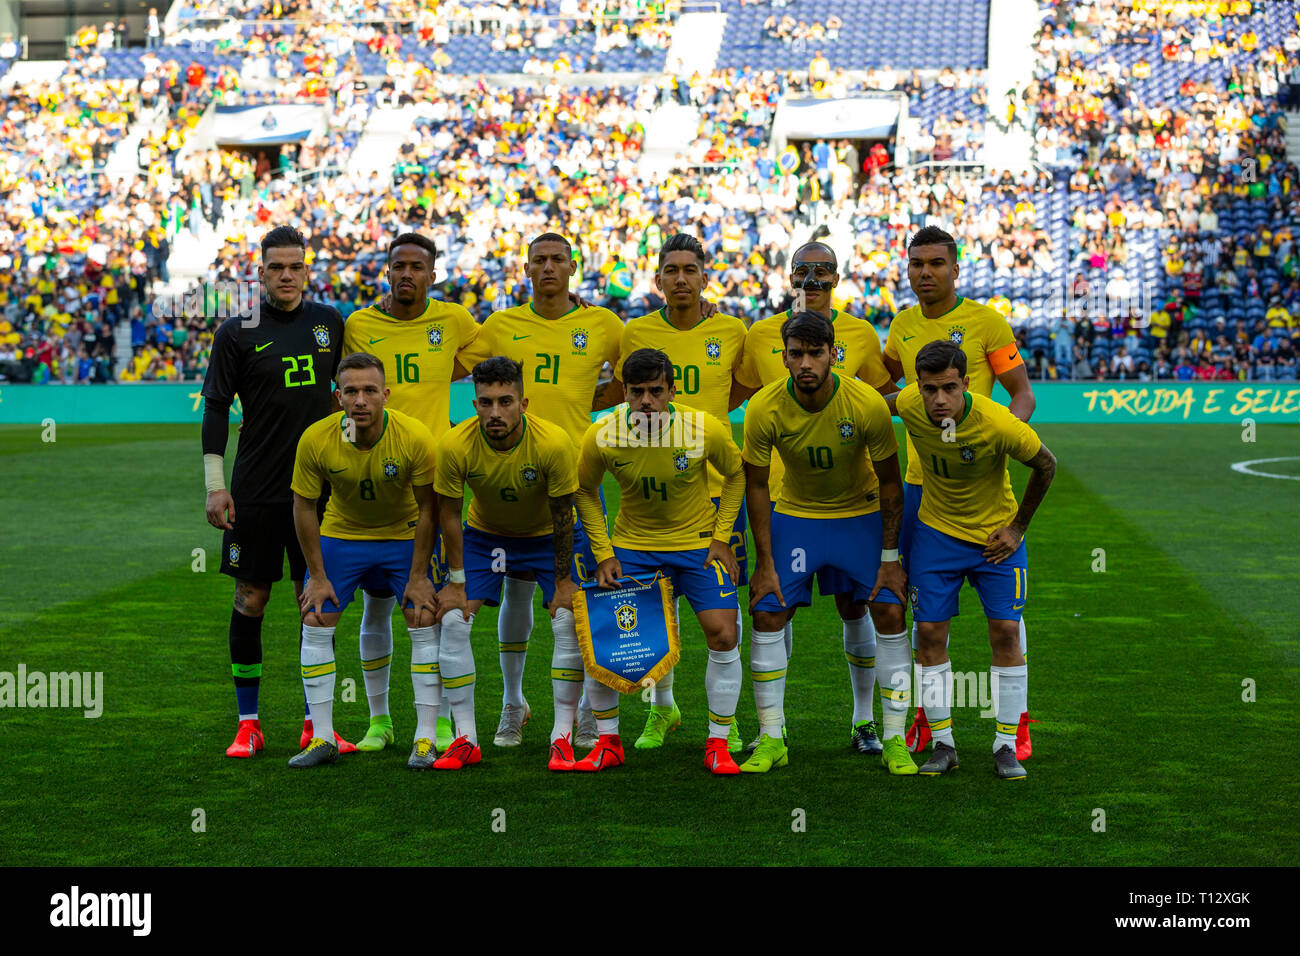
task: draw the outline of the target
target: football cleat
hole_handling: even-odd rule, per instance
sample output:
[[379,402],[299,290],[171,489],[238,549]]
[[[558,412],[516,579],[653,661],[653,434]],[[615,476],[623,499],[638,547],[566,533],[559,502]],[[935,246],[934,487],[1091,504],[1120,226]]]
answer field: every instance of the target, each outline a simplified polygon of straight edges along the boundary
[[881,761],[883,766],[893,775],[916,775],[917,767],[910,754],[903,737],[895,735],[883,742]]
[[1009,780],[1022,780],[1026,778],[1026,772],[1017,760],[1011,747],[1005,744],[994,753],[995,773],[1000,779]]
[[576,732],[573,739],[574,746],[582,748],[591,748],[596,746],[599,738],[598,726],[590,707],[579,706],[577,714]]
[[522,742],[522,731],[531,716],[531,711],[526,699],[523,706],[507,705],[503,706],[499,724],[494,739],[494,744],[499,747],[519,746]]
[[477,744],[471,744],[466,736],[461,735],[432,763],[432,769],[447,770],[458,770],[481,762],[481,750]]
[[438,716],[436,723],[436,730],[435,741],[436,749],[440,752],[445,751],[452,743],[455,736],[454,731],[453,722],[449,717],[443,716]]
[[958,768],[959,764],[955,749],[943,741],[936,741],[931,756],[918,770],[918,775],[927,776],[939,776]]
[[738,725],[738,721],[734,716],[728,732],[727,741],[727,749],[730,754],[735,754],[739,753],[744,749],[744,745]]
[[928,721],[922,707],[918,707],[912,724],[907,730],[905,738],[907,747],[911,753],[917,754],[922,752],[931,741],[931,733]]
[[784,767],[788,765],[788,749],[783,741],[774,739],[765,734],[760,734],[758,744],[755,748],[751,757],[739,767],[741,773],[765,773],[774,768]]
[[[744,752],[751,755],[759,745],[763,736],[761,733],[753,740],[745,745]],[[788,744],[788,728],[784,723],[782,726],[782,741]]]
[[634,743],[635,749],[653,749],[661,747],[664,743],[667,734],[681,725],[681,711],[675,703],[670,706],[651,705],[643,732]]
[[720,737],[708,737],[705,744],[705,765],[714,775],[739,775],[740,769],[731,756],[728,739]]
[[419,738],[414,743],[407,765],[408,769],[423,770],[430,769],[438,756],[432,740],[428,738]]
[[858,722],[852,727],[850,739],[851,745],[860,753],[866,755],[881,755],[884,746],[880,742],[876,725],[872,720]]
[[289,767],[300,768],[307,768],[334,763],[338,756],[338,747],[333,743],[314,737],[308,743],[307,747],[300,753],[288,760]]
[[260,726],[260,720],[241,720],[238,725],[236,737],[226,751],[227,757],[251,758],[255,753],[264,749],[264,739]]
[[[339,755],[349,754],[357,752],[357,746],[343,739],[336,731],[333,736]],[[304,722],[303,730],[300,739],[300,747],[305,750],[314,737],[312,720],[308,718]]]
[[1029,724],[1039,722],[1029,717],[1026,711],[1021,715],[1017,732],[1015,754],[1017,761],[1023,761],[1032,756],[1032,743],[1030,737]]
[[551,742],[549,755],[548,770],[553,771],[574,771],[575,758],[569,735],[566,734]]
[[599,736],[594,749],[585,757],[576,761],[573,766],[574,771],[595,772],[618,766],[625,762],[624,752],[620,737],[616,734]]
[[363,752],[375,752],[383,750],[387,744],[394,742],[395,738],[391,716],[387,715],[378,715],[371,718],[370,725],[365,735],[356,745],[357,750]]

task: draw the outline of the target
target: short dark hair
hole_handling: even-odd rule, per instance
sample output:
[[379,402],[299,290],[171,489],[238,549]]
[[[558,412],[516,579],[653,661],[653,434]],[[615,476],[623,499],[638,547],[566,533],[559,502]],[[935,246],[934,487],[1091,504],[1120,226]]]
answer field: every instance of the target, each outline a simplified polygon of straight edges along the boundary
[[523,393],[524,387],[523,364],[504,356],[494,356],[478,363],[472,370],[472,379],[477,391],[478,386],[497,384],[517,385],[521,397]]
[[697,258],[701,267],[705,266],[708,261],[705,251],[698,238],[688,233],[677,233],[668,238],[660,250],[658,260],[658,269],[662,269],[667,254],[674,252],[686,252],[693,253]]
[[264,261],[268,251],[274,248],[297,246],[305,251],[307,246],[306,240],[300,231],[291,226],[283,225],[274,228],[264,235],[260,243],[262,256]]
[[834,342],[834,328],[830,320],[817,312],[803,311],[793,315],[782,324],[781,329],[782,346],[792,338],[805,345],[812,346],[832,346]]
[[624,385],[642,384],[653,381],[662,376],[670,386],[674,381],[674,372],[672,363],[666,353],[658,349],[642,348],[632,352],[624,362],[622,369]]
[[918,375],[922,372],[930,374],[939,374],[950,368],[956,369],[960,377],[965,377],[967,370],[967,357],[963,350],[950,340],[935,340],[920,348],[915,360],[915,367]]
[[408,232],[400,235],[390,242],[387,252],[387,258],[390,262],[394,251],[398,247],[404,245],[416,245],[428,252],[432,263],[437,261],[438,253],[435,243],[430,239],[416,232]]
[[572,256],[572,248],[568,239],[562,235],[552,232],[548,232],[540,235],[531,240],[528,244],[527,249],[528,258],[531,259],[531,254],[533,246],[541,242],[553,241],[562,243],[565,247],[571,259]]
[[940,245],[950,249],[954,263],[957,257],[957,247],[954,237],[937,226],[926,226],[914,234],[908,243],[907,247],[909,251],[915,246]]
[[338,367],[336,374],[336,381],[341,381],[341,376],[344,371],[350,370],[371,368],[378,369],[382,376],[386,376],[382,360],[373,354],[362,352],[353,352],[343,358]]
[[831,256],[832,271],[838,271],[838,257],[834,250],[826,243],[818,241],[811,241],[805,243],[797,248],[791,256],[791,264],[799,261],[800,255],[806,250],[812,248],[819,248]]

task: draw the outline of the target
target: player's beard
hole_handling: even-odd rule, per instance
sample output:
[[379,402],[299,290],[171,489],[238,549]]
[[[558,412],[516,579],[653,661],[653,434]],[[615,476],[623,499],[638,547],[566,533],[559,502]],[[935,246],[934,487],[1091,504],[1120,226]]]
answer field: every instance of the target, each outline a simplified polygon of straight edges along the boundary
[[801,380],[797,375],[794,379],[795,387],[801,392],[806,395],[811,395],[816,393],[825,383],[830,374],[828,369],[815,383],[810,385]]

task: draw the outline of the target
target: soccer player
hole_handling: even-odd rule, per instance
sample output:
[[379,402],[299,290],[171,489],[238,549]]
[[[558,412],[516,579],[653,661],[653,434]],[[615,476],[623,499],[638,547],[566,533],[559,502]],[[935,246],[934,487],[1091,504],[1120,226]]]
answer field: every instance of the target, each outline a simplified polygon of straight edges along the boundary
[[[452,428],[439,442],[435,490],[438,494],[444,547],[450,578],[438,596],[441,619],[440,667],[442,680],[460,735],[433,765],[434,769],[458,769],[481,760],[474,713],[475,670],[470,640],[473,617],[484,604],[497,605],[507,573],[525,571],[534,574],[551,613],[555,641],[551,667],[554,708],[549,764],[551,770],[572,770],[574,755],[570,737],[583,682],[583,667],[571,604],[578,585],[572,575],[573,555],[574,494],[577,489],[576,449],[561,427],[527,414],[522,365],[503,356],[480,362],[473,370],[476,416]],[[461,531],[464,488],[473,490],[468,519]]]
[[[884,701],[882,763],[893,775],[917,773],[903,738],[911,674],[904,610],[905,581],[896,545],[902,514],[902,492],[892,420],[884,399],[869,385],[831,371],[836,329],[824,315],[801,311],[783,323],[782,334],[788,377],[764,387],[751,399],[745,417],[746,494],[757,559],[749,590],[753,625],[750,666],[760,724],[759,742],[741,771],[765,772],[788,763],[788,750],[782,734],[784,687],[788,658],[784,641],[784,626],[798,607],[810,605],[813,574],[824,568],[835,568],[849,584],[849,600],[867,605],[878,635],[879,654],[886,679],[880,683]],[[769,473],[774,450],[786,468],[776,502],[770,500]]]
[[[932,341],[947,340],[959,346],[966,354],[972,382],[971,391],[990,398],[995,377],[1010,395],[1009,408],[1014,415],[1027,423],[1036,405],[1029,378],[1007,320],[993,309],[957,295],[954,289],[959,272],[955,239],[940,228],[931,226],[917,231],[908,246],[908,280],[919,304],[900,311],[891,324],[884,350],[884,363],[894,381],[916,382],[915,359],[921,348]],[[905,565],[922,495],[922,466],[908,437],[908,466],[904,478],[905,509],[900,548]],[[931,736],[924,708],[920,706],[906,737],[913,753],[921,753]],[[1027,759],[1031,751],[1028,711],[1021,715],[1017,739],[1018,759]],[[1021,652],[1028,652],[1023,620],[1020,625]],[[917,640],[915,623],[913,641]]]
[[[437,603],[430,567],[435,535],[437,505],[434,491],[435,445],[430,431],[416,419],[384,407],[388,393],[382,360],[365,352],[345,356],[338,371],[338,396],[343,410],[308,427],[298,444],[292,483],[296,532],[309,568],[300,604],[303,616],[302,677],[317,732],[300,753],[289,760],[290,766],[304,768],[335,762],[338,750],[330,740],[335,679],[333,640],[336,623],[360,586],[399,593],[412,643],[411,673],[417,721],[409,768],[425,769],[432,763],[440,696],[437,631],[434,626]],[[331,491],[323,522],[318,520],[314,505],[327,482]]]
[[[294,228],[281,225],[263,236],[258,277],[264,291],[255,321],[231,316],[216,331],[203,390],[202,448],[207,492],[206,515],[210,525],[224,530],[221,571],[237,580],[229,628],[229,648],[239,716],[237,734],[226,755],[249,758],[265,747],[258,706],[262,658],[262,621],[273,583],[282,579],[286,554],[295,595],[301,597],[306,564],[294,531],[291,481],[296,444],[307,427],[331,413],[333,406],[331,383],[342,355],[343,319],[334,308],[302,298],[307,279],[305,238]],[[244,412],[230,490],[225,487],[223,461],[228,440],[229,408],[238,395]],[[304,720],[304,739],[311,738],[312,723],[309,709]],[[352,745],[338,737],[340,752],[352,752]]]
[[[997,725],[993,746],[995,771],[1001,779],[1024,779],[1025,773],[1015,754],[1018,718],[1025,710],[1027,677],[1018,624],[1027,596],[1027,555],[1023,537],[1052,482],[1057,460],[1028,425],[994,400],[970,391],[966,352],[954,342],[938,340],[925,345],[914,358],[917,381],[898,394],[895,405],[924,469],[925,493],[920,501],[908,565],[918,638],[917,659],[921,666],[921,698],[926,706],[935,745],[930,759],[920,769],[921,775],[938,776],[958,767],[950,716],[952,679],[947,647],[950,619],[958,613],[958,594],[965,579],[977,589],[987,618],[992,655],[991,674]],[[1007,468],[1008,457],[1032,468],[1022,503],[1017,507]]]
[[[569,241],[557,233],[543,233],[528,243],[526,271],[534,293],[528,304],[494,312],[484,323],[479,338],[463,359],[471,365],[493,356],[503,356],[521,363],[532,416],[560,426],[578,448],[591,422],[591,413],[622,402],[622,386],[618,381],[599,383],[603,365],[616,363],[623,324],[609,309],[575,304],[568,295],[568,281],[577,272]],[[503,710],[494,743],[499,746],[518,745],[531,711],[522,693],[522,679],[533,619],[532,596],[537,586],[531,571],[507,576],[498,622],[500,660],[504,681]],[[592,575],[594,560],[580,521],[575,527],[574,553],[580,579]],[[595,744],[590,708],[580,704],[575,745]]]
[[[736,629],[738,567],[729,540],[745,490],[741,459],[728,425],[706,413],[676,404],[673,365],[666,354],[655,349],[639,349],[625,359],[621,370],[628,400],[588,428],[579,452],[578,508],[597,560],[596,579],[602,587],[615,587],[620,578],[665,573],[677,594],[685,597],[700,623],[710,653],[705,680],[709,714],[704,763],[716,775],[739,773],[727,747],[728,725],[733,721],[740,691],[741,671]],[[577,771],[600,771],[625,762],[618,726],[618,692],[588,676],[585,688],[598,723],[599,738],[592,752],[573,765]],[[605,528],[597,491],[606,472],[613,474],[622,492],[611,543]],[[723,478],[719,507],[710,500],[706,469],[711,464]]]
[[[667,304],[656,312],[629,320],[622,333],[619,362],[614,363],[615,377],[621,380],[621,359],[642,348],[657,348],[666,354],[672,364],[677,394],[690,405],[728,424],[730,410],[739,404],[734,374],[740,363],[746,334],[744,321],[715,311],[706,318],[701,316],[701,297],[707,282],[707,258],[698,238],[681,232],[670,237],[661,248],[654,280]],[[644,730],[634,745],[638,750],[662,747],[666,734],[680,725],[681,713],[673,694],[673,671],[669,671],[655,684]],[[747,585],[746,527],[743,507],[729,538],[740,573],[738,585]],[[707,468],[708,487],[715,507],[719,504],[722,480],[716,469]],[[737,721],[733,720],[729,729],[729,749],[732,754],[741,751],[742,742]]]
[[[840,280],[837,257],[833,249],[821,242],[808,242],[796,249],[791,259],[789,283],[806,310],[829,317],[834,331],[831,371],[842,378],[856,377],[883,393],[897,390],[882,362],[879,336],[870,323],[832,308],[833,293]],[[835,568],[828,567],[817,573],[819,593],[835,595],[836,609],[842,621],[843,644],[853,696],[849,744],[867,757],[881,754],[882,746],[874,716],[877,643],[875,630],[864,605],[854,601],[851,584]],[[737,381],[744,399],[768,384],[790,380],[781,328],[794,314],[789,310],[757,321],[749,330]],[[769,488],[772,502],[779,497],[784,467],[779,455],[770,461]],[[789,621],[784,632],[787,657],[792,654],[793,628]]]
[[[450,383],[469,374],[460,360],[478,336],[481,329],[464,306],[428,297],[436,272],[437,248],[431,240],[417,233],[403,233],[389,243],[387,268],[391,294],[385,302],[356,311],[345,322],[343,341],[344,353],[365,352],[383,356],[390,395],[385,407],[419,419],[438,441],[449,429]],[[363,612],[360,630],[360,653],[370,713],[370,727],[356,748],[376,752],[395,739],[388,703],[389,677],[393,647],[392,616],[396,596],[363,590]],[[441,706],[435,745],[442,752],[452,742],[451,721]]]

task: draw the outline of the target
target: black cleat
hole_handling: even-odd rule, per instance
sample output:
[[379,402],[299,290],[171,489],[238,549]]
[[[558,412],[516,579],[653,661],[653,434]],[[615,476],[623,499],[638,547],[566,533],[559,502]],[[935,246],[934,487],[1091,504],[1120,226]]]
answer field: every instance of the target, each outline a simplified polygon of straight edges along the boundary
[[959,762],[955,749],[944,742],[935,742],[931,756],[918,770],[918,775],[931,776],[939,776],[958,768]]
[[994,753],[995,772],[998,777],[1005,780],[1023,780],[1026,776],[1026,772],[1015,756],[1013,748],[1009,745],[1004,745]]
[[850,743],[859,753],[870,756],[880,756],[883,751],[883,745],[879,738],[877,728],[874,721],[864,721],[851,728]]

